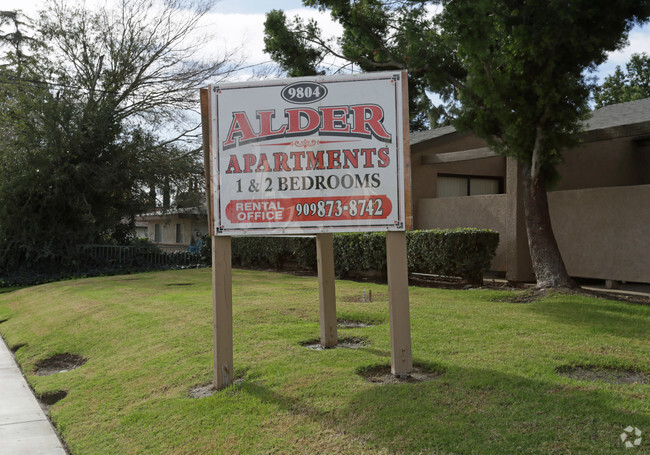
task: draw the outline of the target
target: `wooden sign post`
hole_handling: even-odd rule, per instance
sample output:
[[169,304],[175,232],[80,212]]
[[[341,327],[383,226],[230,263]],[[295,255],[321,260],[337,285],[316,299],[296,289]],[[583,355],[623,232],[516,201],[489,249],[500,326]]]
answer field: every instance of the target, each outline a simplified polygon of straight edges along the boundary
[[391,347],[391,373],[397,376],[408,376],[412,370],[412,361],[410,327],[409,295],[408,286],[408,275],[406,249],[406,232],[386,232],[387,267],[389,294],[389,316]]
[[409,303],[406,231],[413,229],[411,182],[411,168],[409,134],[408,91],[407,74],[405,70],[401,77],[402,91],[402,120],[404,163],[403,173],[404,177],[405,231],[387,231],[386,236],[387,268],[389,295],[389,317],[391,344],[391,374],[398,376],[408,376],[412,371],[412,355],[410,329],[410,312]]
[[334,258],[333,245],[333,235],[330,233],[316,234],[317,259],[318,271],[319,293],[320,321],[320,333],[321,345],[326,348],[337,346],[338,341],[337,336],[337,322],[336,309],[335,286]]
[[208,212],[212,243],[213,314],[214,324],[214,384],[219,390],[233,382],[231,235],[315,234],[317,250],[321,345],[328,348],[338,344],[335,290],[333,232],[385,231],[388,269],[391,349],[391,372],[399,376],[409,375],[412,370],[406,241],[405,231],[412,227],[410,191],[410,156],[408,140],[408,114],[407,73],[403,71],[346,76],[301,78],[221,85],[201,90],[201,104]]
[[217,389],[223,388],[233,383],[233,343],[232,304],[231,237],[223,236],[212,236],[212,270],[213,292],[213,352],[214,384]]
[[219,390],[233,383],[232,288],[232,267],[231,238],[226,236],[214,236],[213,197],[213,184],[211,168],[211,161],[213,138],[213,131],[211,123],[212,115],[212,106],[209,89],[201,89],[200,93],[204,158],[204,164],[206,179],[206,199],[208,212],[209,228],[212,233],[212,278],[213,300],[213,360],[214,386]]

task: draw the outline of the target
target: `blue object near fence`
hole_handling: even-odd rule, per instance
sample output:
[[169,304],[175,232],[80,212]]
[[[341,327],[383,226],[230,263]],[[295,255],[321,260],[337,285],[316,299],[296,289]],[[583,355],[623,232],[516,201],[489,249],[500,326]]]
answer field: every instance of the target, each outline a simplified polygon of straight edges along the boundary
[[202,243],[202,239],[199,239],[197,243],[194,245],[190,244],[187,251],[191,253],[196,253],[200,252],[201,247]]

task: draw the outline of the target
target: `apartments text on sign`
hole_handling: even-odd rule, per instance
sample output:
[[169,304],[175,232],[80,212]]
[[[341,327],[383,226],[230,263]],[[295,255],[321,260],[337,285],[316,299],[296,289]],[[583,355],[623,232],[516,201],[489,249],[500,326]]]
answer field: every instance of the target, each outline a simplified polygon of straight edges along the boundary
[[402,80],[406,73],[389,72],[354,76],[320,77],[219,85],[211,88],[213,141],[211,159],[215,235],[289,234],[404,229],[404,137]]

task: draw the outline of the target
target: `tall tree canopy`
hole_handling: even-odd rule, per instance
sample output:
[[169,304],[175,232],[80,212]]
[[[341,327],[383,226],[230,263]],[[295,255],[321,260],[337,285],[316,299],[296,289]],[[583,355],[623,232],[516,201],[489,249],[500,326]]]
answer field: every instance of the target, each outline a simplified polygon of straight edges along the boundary
[[614,74],[605,77],[603,84],[596,88],[594,92],[594,96],[596,107],[599,108],[607,105],[637,100],[650,97],[650,55],[645,53],[638,54],[632,54],[630,60],[626,65],[626,69],[624,72],[619,65],[616,68]]
[[233,67],[230,62],[231,55],[204,58],[198,53],[205,36],[196,35],[197,26],[213,2],[121,0],[115,8],[89,9],[86,5],[51,0],[33,28],[29,42],[11,29],[24,24],[14,12],[3,12],[4,33],[0,37],[6,43],[0,56],[0,206],[0,253],[15,252],[35,258],[60,254],[76,244],[95,242],[117,231],[151,203],[151,188],[166,186],[185,192],[193,185],[192,175],[201,175],[200,165],[199,124],[185,114],[198,107],[198,86],[222,80]]
[[[566,271],[551,228],[546,192],[547,184],[557,179],[556,166],[561,160],[563,150],[576,144],[585,118],[589,115],[588,105],[590,86],[586,74],[606,59],[607,53],[625,46],[629,31],[635,24],[647,21],[650,14],[650,2],[634,0],[452,0],[430,1],[400,0],[303,0],[304,5],[326,10],[343,26],[343,34],[335,40],[327,40],[314,23],[282,20],[280,11],[268,13],[266,27],[266,50],[287,69],[295,68],[312,47],[320,52],[319,57],[308,62],[314,70],[325,55],[334,55],[355,63],[365,70],[409,69],[412,109],[421,102],[426,107],[425,90],[438,93],[446,103],[445,109],[458,129],[472,131],[487,142],[496,153],[517,159],[523,171],[525,212],[530,251],[539,287],[573,286]],[[301,52],[291,55],[292,47],[283,45],[290,40],[300,44]]]

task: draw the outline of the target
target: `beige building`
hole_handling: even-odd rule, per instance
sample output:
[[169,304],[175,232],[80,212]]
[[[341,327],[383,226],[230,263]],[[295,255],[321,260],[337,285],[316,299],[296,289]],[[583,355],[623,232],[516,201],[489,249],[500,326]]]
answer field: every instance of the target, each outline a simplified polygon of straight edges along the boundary
[[181,209],[173,209],[165,211],[159,210],[136,217],[136,226],[139,233],[155,243],[163,247],[176,248],[179,250],[187,250],[190,245],[196,245],[200,238],[209,232],[206,213],[196,208],[183,208]]
[[[562,179],[548,195],[553,228],[569,274],[575,277],[646,283],[650,283],[650,98],[642,100],[609,106],[596,110],[588,122],[582,146],[564,152],[565,161],[559,168]],[[500,232],[500,243],[491,269],[502,273],[511,281],[534,281],[524,221],[521,177],[516,161],[495,155],[483,141],[468,133],[459,133],[452,127],[443,127],[431,131],[411,133],[412,187],[414,225],[415,229],[468,227],[489,228]]]

